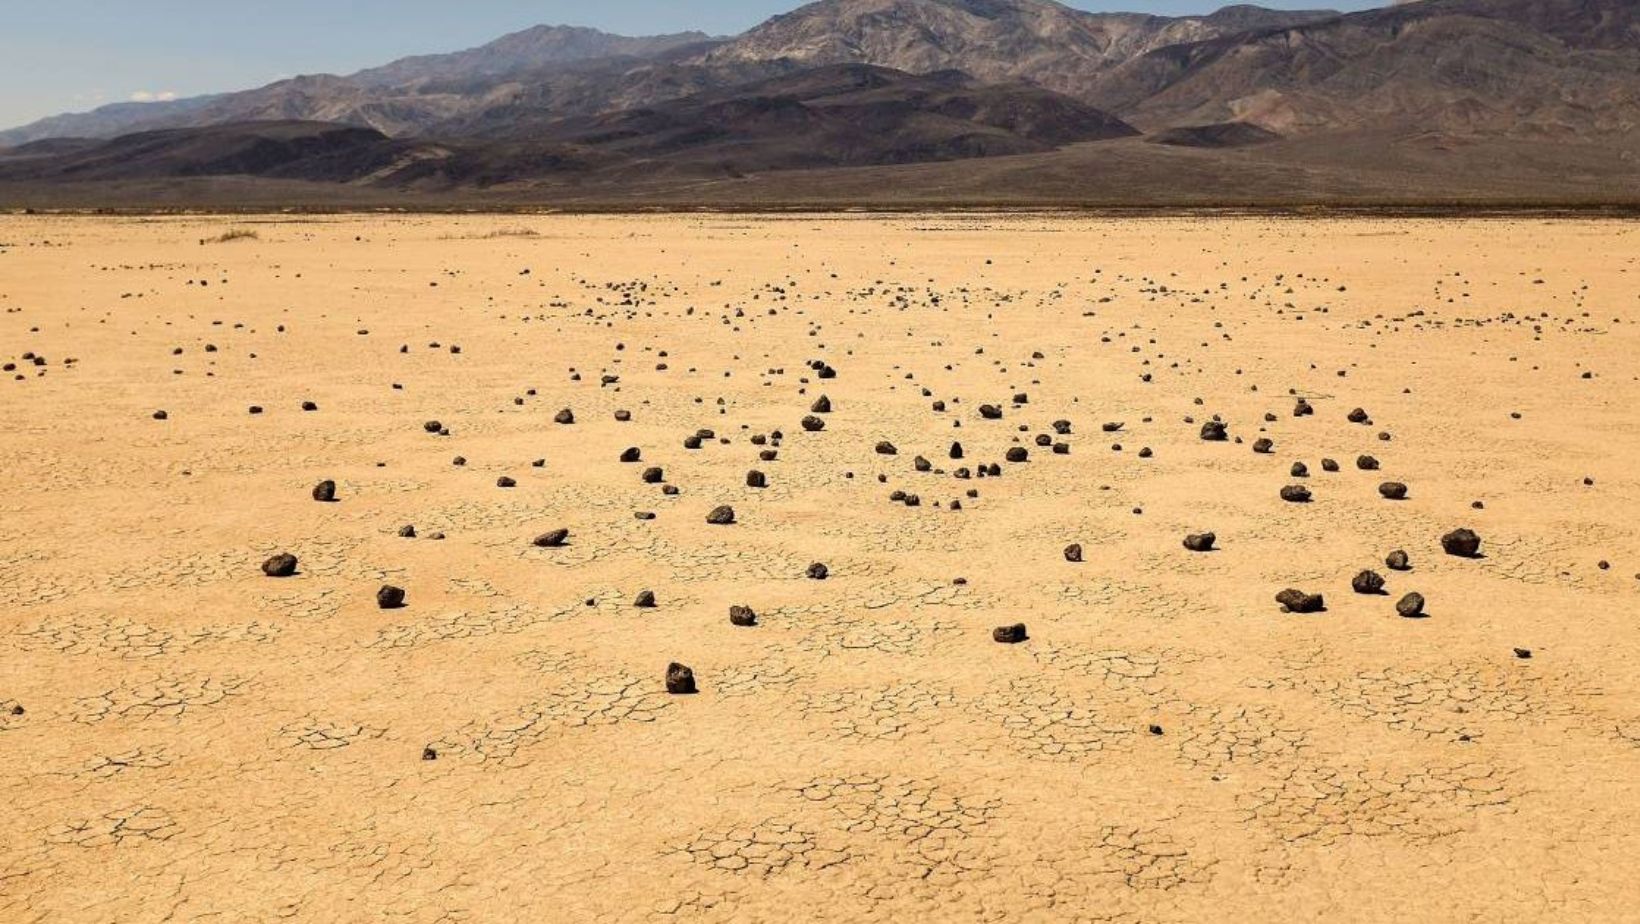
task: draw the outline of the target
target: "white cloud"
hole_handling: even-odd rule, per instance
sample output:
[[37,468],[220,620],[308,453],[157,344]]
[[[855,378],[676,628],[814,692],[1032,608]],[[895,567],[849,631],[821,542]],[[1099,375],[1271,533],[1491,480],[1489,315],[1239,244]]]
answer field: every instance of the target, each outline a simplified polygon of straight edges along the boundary
[[131,94],[130,98],[132,102],[146,103],[175,101],[179,96],[173,91],[154,91],[140,90]]

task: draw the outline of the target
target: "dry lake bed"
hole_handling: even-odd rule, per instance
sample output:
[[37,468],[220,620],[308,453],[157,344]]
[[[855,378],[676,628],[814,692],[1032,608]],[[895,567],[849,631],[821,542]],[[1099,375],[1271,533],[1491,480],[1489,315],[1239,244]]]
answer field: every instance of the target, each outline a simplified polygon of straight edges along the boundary
[[1640,224],[1575,219],[835,215],[0,217],[0,921],[754,921],[1635,920],[1640,877]]

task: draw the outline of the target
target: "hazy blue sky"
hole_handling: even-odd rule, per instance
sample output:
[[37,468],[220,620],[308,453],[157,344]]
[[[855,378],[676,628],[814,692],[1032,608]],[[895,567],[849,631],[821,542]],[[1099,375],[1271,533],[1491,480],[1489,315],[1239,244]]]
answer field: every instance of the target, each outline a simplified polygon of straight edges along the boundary
[[[300,73],[346,73],[410,54],[450,51],[484,43],[507,32],[542,23],[585,25],[625,34],[649,34],[697,29],[728,35],[800,4],[795,0],[722,0],[715,2],[665,0],[295,0],[0,0],[0,128],[61,112],[89,109],[109,102],[250,88]],[[1068,0],[1071,6],[1171,14],[1204,12],[1225,4],[1204,0]],[[1264,0],[1265,7],[1358,9],[1382,4],[1357,0],[1332,4]]]

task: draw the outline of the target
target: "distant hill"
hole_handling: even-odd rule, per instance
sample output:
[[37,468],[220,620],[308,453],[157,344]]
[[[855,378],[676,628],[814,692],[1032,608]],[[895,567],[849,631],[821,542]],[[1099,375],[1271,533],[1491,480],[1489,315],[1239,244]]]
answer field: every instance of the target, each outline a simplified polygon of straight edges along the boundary
[[1131,136],[1139,133],[1119,119],[1063,95],[1028,85],[986,85],[956,71],[922,76],[866,65],[840,65],[818,68],[681,100],[569,121],[540,129],[535,136],[628,157],[684,159],[753,171],[807,167],[906,163],[1046,151],[1065,144]]
[[1156,49],[1123,63],[1101,78],[1089,99],[1142,125],[1155,127],[1224,121],[1252,122],[1282,133],[1387,129],[1583,139],[1640,129],[1640,4],[1630,0],[1425,0],[1319,22],[1253,32]]
[[956,68],[984,81],[1027,81],[1073,95],[1083,95],[1104,71],[1157,48],[1230,35],[1254,29],[1276,28],[1337,18],[1334,11],[1279,11],[1250,6],[1231,6],[1207,16],[1170,17],[1125,13],[1089,13],[1046,0],[821,0],[775,18],[701,55],[707,63],[786,60],[810,66],[862,62],[920,74]]
[[[348,76],[308,75],[252,90],[156,104],[122,104],[0,133],[0,180],[16,196],[70,183],[157,183],[209,176],[445,195],[465,190],[556,200],[571,196],[671,200],[676,189],[773,200],[860,188],[850,178],[906,166],[893,183],[931,182],[956,197],[1032,200],[1047,189],[1067,201],[1126,177],[1117,191],[1141,202],[1181,194],[1283,196],[1302,201],[1462,189],[1501,201],[1571,195],[1627,201],[1640,170],[1640,4],[1633,0],[1423,0],[1353,14],[1232,6],[1202,17],[1083,12],[1046,0],[818,0],[726,40],[698,33],[632,38],[572,27],[538,26],[465,51],[408,58]],[[942,162],[966,163],[974,184],[949,176]],[[1107,174],[1077,174],[1072,162]],[[896,186],[882,196],[918,194]]]
[[566,174],[610,174],[635,163],[664,166],[672,172],[709,174],[921,162],[1048,151],[1065,144],[1134,136],[1138,132],[1114,117],[1050,90],[1021,85],[985,85],[961,74],[913,75],[862,64],[817,69],[648,107],[533,126],[506,137],[445,143],[392,138],[372,129],[299,121],[265,121],[137,133],[110,140],[37,141],[0,155],[0,182],[119,181],[230,175],[329,182],[450,186],[470,182],[486,186]]
[[1045,0],[823,0],[776,18],[728,42],[698,32],[635,38],[568,26],[538,26],[465,51],[407,58],[347,76],[309,74],[256,89],[164,103],[112,105],[87,113],[54,117],[0,133],[0,147],[56,136],[105,137],[142,130],[260,120],[320,120],[371,127],[393,136],[460,133],[464,126],[491,123],[516,108],[565,116],[654,103],[808,67],[853,63],[871,64],[914,73],[960,70],[986,82],[1027,82],[1081,97],[1102,71],[1155,48],[1254,29],[1316,21],[1337,16],[1330,12],[1290,12],[1235,5],[1208,16],[1182,17],[1085,13]]
[[1228,122],[1194,126],[1180,126],[1163,130],[1152,135],[1147,139],[1153,143],[1185,147],[1216,148],[1229,148],[1271,143],[1280,140],[1280,135],[1262,127],[1243,122]]
[[484,46],[448,54],[410,57],[348,76],[312,75],[282,80],[257,89],[158,103],[123,103],[102,107],[89,113],[61,115],[0,133],[0,146],[12,146],[49,137],[107,137],[149,129],[188,127],[261,120],[333,121],[374,128],[391,135],[413,134],[421,129],[464,112],[492,105],[512,91],[513,77],[532,84],[553,68],[568,68],[588,62],[623,62],[621,70],[643,60],[677,50],[709,46],[712,40],[702,33],[632,38],[577,27],[541,26],[505,36]]
[[505,36],[477,48],[451,53],[410,57],[350,75],[353,82],[368,87],[406,89],[430,82],[465,82],[525,72],[550,65],[609,58],[646,58],[679,48],[709,44],[713,38],[701,32],[645,37],[625,37],[587,28],[563,26],[538,26]]
[[316,181],[350,181],[390,165],[413,150],[413,145],[393,140],[374,130],[323,123],[282,122],[274,123],[243,123],[187,129],[172,129],[130,134],[111,140],[78,139],[71,142],[36,142],[9,150],[0,159],[0,182],[39,181],[96,181],[238,175],[293,178]]

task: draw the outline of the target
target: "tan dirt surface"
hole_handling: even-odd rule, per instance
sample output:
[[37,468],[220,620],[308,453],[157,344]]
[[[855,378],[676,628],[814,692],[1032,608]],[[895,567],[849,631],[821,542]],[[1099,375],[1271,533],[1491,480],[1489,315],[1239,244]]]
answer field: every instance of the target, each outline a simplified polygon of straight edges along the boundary
[[[1442,921],[1635,920],[1640,834],[1640,225],[1613,221],[806,215],[802,216],[0,218],[0,472],[0,921]],[[1286,587],[1325,595],[1325,613],[1286,614],[1274,599]],[[1481,558],[1444,555],[1440,537],[1463,526],[1482,537]],[[668,664],[692,667],[699,693],[668,695]],[[279,551],[299,557],[296,576],[265,577],[261,563]],[[1350,579],[1371,568],[1388,582],[1382,595],[1354,594]],[[822,393],[833,405],[818,433],[800,425]],[[1427,619],[1400,618],[1396,602],[1423,593]],[[998,645],[993,628],[1024,622],[1029,641]],[[405,589],[404,608],[377,608],[381,585]],[[1219,550],[1191,553],[1182,538],[1206,530]],[[571,531],[562,548],[531,544],[556,527]],[[735,604],[757,611],[756,627],[730,625]],[[1405,501],[1380,497],[1385,480],[1409,485]],[[733,525],[706,525],[718,505],[734,507]],[[1314,493],[1305,505],[1278,496],[1293,483]],[[1230,439],[1198,436],[1219,414]],[[336,503],[310,496],[328,478]]]

